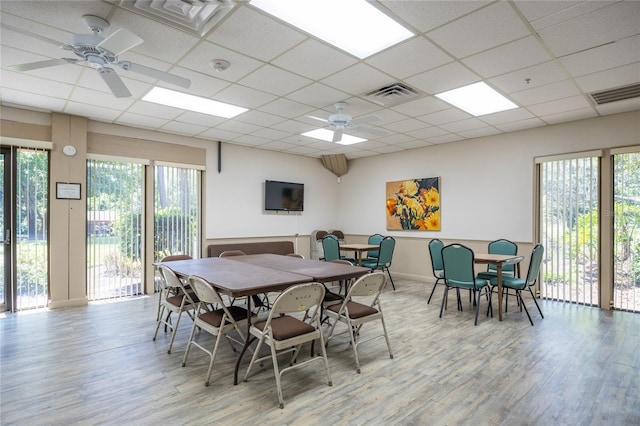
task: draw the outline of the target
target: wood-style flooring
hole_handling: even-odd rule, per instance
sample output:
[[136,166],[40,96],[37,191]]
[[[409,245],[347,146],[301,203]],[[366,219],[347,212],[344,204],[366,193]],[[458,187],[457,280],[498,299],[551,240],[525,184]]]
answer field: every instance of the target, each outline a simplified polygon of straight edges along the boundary
[[[525,314],[518,311],[513,296],[503,322],[485,316],[482,308],[478,326],[473,326],[473,309],[465,297],[462,312],[456,311],[453,292],[442,318],[438,317],[443,288],[439,287],[430,305],[425,303],[432,284],[396,279],[397,292],[388,288],[383,295],[383,307],[395,359],[390,359],[383,338],[359,346],[362,373],[358,375],[346,334],[331,341],[328,350],[333,386],[327,386],[321,362],[283,375],[284,409],[279,408],[271,362],[254,371],[248,382],[231,383],[236,353],[223,341],[208,388],[203,385],[209,358],[201,351],[193,347],[186,368],[180,365],[192,322],[184,316],[171,354],[166,354],[170,333],[161,333],[153,343],[157,299],[153,296],[108,303],[93,303],[83,308],[0,315],[0,424],[5,425],[392,425],[640,425],[640,315],[548,301],[540,301],[545,318],[541,319],[531,299],[526,299],[536,326],[530,326]],[[251,356],[246,353],[241,366],[241,379]],[[363,337],[378,324],[367,324],[362,331]],[[207,333],[201,333],[200,341],[213,340]]]

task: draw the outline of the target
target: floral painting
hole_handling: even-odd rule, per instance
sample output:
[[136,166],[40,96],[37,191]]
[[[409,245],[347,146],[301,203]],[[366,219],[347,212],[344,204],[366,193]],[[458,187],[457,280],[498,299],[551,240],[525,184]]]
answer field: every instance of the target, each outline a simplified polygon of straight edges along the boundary
[[390,182],[386,183],[386,217],[388,230],[407,230],[440,231],[441,227],[440,202],[440,178],[436,177]]

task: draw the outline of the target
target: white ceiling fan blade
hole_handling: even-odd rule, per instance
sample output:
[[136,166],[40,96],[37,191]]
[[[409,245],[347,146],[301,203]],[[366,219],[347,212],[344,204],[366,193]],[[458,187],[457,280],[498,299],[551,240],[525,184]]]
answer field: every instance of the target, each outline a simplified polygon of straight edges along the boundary
[[118,98],[128,97],[132,95],[117,74],[112,68],[104,67],[100,69],[99,68],[98,72],[107,85],[114,95]]
[[125,70],[134,72],[181,87],[186,88],[190,88],[191,80],[172,74],[127,61],[122,61],[116,64]]
[[144,40],[138,36],[124,29],[119,29],[100,42],[97,46],[112,53],[117,56],[126,51],[144,42]]
[[353,120],[353,123],[359,124],[360,123],[366,123],[383,120],[382,119],[382,118],[376,115],[369,115],[365,116],[359,117]]
[[336,129],[334,132],[332,142],[339,142],[342,140],[343,130],[341,129]]
[[73,63],[80,62],[80,60],[71,59],[65,58],[60,59],[54,59],[35,62],[15,65],[7,67],[7,69],[15,71],[27,71],[49,67],[53,66],[64,65],[69,63]]
[[61,48],[67,45],[57,41],[40,35],[38,34],[27,31],[20,28],[5,24],[1,24],[2,27],[21,34],[37,39],[56,46]]

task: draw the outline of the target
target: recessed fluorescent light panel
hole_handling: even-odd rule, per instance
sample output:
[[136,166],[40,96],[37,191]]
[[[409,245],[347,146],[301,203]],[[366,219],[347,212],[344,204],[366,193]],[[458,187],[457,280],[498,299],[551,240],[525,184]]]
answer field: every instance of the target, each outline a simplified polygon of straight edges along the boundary
[[475,116],[479,116],[504,111],[519,107],[483,82],[479,82],[435,95],[437,97]]
[[[333,131],[325,129],[318,129],[310,131],[301,134],[301,135],[329,142],[333,142]],[[349,145],[367,141],[367,139],[365,139],[349,135],[343,133],[341,141],[335,143],[345,145]]]
[[362,59],[409,38],[415,35],[365,0],[250,0],[252,5],[333,45]]
[[143,97],[143,100],[163,105],[225,118],[232,118],[248,110],[248,109],[227,104],[201,97],[158,87],[154,87],[148,94]]

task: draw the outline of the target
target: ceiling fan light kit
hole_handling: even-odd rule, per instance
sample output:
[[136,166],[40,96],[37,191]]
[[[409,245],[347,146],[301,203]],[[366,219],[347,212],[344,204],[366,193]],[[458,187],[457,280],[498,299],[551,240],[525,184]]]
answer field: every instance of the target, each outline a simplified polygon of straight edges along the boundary
[[116,66],[122,69],[184,88],[190,87],[191,81],[183,77],[127,61],[119,61],[119,55],[143,43],[143,39],[125,29],[118,29],[106,38],[102,38],[98,34],[103,32],[110,27],[109,22],[95,15],[83,15],[82,18],[92,33],[88,34],[77,34],[73,36],[70,45],[65,44],[25,30],[7,25],[2,26],[11,30],[58,46],[73,53],[81,59],[63,58],[10,66],[8,69],[22,72],[54,66],[69,64],[81,65],[85,63],[97,71],[111,92],[118,98],[129,97],[131,94],[122,80],[111,66]]
[[[338,143],[342,141],[344,130],[356,130],[378,136],[384,136],[388,133],[377,129],[363,127],[358,124],[381,120],[381,118],[375,115],[362,116],[354,119],[351,115],[344,113],[347,103],[345,102],[337,102],[333,105],[337,112],[329,116],[327,120],[313,116],[307,116],[307,117],[327,123],[326,129],[333,130],[332,142]],[[359,142],[366,141],[366,139],[356,141]]]

